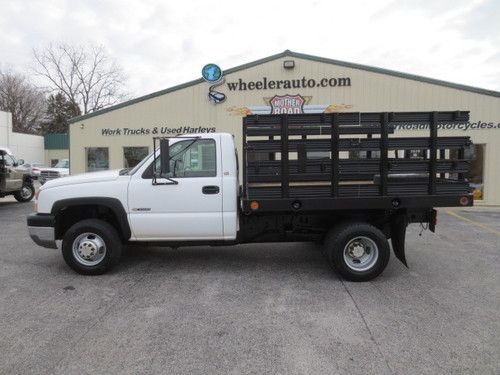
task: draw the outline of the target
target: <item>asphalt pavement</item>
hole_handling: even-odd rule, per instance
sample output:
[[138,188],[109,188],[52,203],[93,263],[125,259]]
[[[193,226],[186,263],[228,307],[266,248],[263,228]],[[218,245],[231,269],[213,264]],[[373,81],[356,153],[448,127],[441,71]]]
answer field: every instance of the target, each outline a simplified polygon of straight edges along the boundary
[[144,374],[151,373],[176,374],[500,374],[500,211],[440,210],[436,235],[422,230],[419,225],[410,225],[407,237],[408,270],[393,255],[386,271],[374,281],[363,283],[343,282],[329,267],[316,247],[306,243],[245,245],[228,247],[156,248],[130,248],[125,251],[122,261],[110,274],[94,277],[78,275],[66,266],[59,251],[37,247],[28,236],[25,220],[33,205],[0,198],[0,374]]

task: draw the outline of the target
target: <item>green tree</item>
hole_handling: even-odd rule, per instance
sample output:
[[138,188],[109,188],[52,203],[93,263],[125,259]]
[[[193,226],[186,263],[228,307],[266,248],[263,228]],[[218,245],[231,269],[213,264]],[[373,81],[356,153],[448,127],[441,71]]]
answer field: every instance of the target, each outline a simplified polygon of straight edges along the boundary
[[81,113],[78,105],[66,99],[66,97],[60,92],[55,95],[50,95],[47,101],[47,106],[46,117],[42,127],[42,129],[45,134],[50,133],[68,133],[68,122],[72,117],[79,116]]

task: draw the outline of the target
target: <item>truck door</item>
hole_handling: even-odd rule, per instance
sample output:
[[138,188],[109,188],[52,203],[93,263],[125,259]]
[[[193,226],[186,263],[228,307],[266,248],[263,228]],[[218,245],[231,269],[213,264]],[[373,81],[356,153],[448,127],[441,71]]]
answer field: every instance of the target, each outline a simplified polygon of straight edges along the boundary
[[156,185],[152,185],[153,169],[153,162],[142,173],[136,173],[130,181],[128,195],[129,217],[133,234],[137,240],[169,240],[173,241],[196,240],[215,240],[223,238],[222,195],[222,175],[220,155],[220,137],[216,136],[212,138],[191,138],[183,139],[171,144],[170,150],[171,166],[170,179],[158,179]]

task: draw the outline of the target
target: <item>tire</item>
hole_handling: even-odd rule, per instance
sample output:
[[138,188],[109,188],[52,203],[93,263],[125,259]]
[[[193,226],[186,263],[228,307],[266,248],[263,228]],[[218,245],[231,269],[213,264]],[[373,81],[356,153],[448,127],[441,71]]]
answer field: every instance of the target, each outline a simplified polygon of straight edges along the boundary
[[62,253],[65,261],[72,269],[81,274],[88,275],[98,275],[106,272],[119,262],[122,252],[122,243],[117,231],[113,226],[103,220],[95,219],[86,219],[75,224],[68,229],[63,238],[62,249]]
[[35,194],[35,189],[32,183],[27,183],[22,186],[21,190],[14,193],[14,195],[15,199],[19,202],[28,202],[32,200]]
[[355,222],[351,223],[342,224],[337,227],[332,228],[325,238],[325,253],[332,267],[346,280],[359,282],[372,280],[384,271],[387,265],[390,257],[390,249],[389,244],[385,236],[378,228],[366,223]]

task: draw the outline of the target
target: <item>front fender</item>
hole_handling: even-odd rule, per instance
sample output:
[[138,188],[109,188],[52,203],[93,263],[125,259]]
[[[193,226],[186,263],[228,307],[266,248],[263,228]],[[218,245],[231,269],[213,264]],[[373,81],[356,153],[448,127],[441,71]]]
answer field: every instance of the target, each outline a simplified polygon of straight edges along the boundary
[[116,198],[104,197],[79,197],[77,198],[70,198],[56,201],[52,206],[51,213],[53,215],[57,215],[61,210],[77,206],[102,206],[110,209],[114,214],[120,227],[122,240],[128,240],[131,236],[131,231],[126,212],[120,200]]

